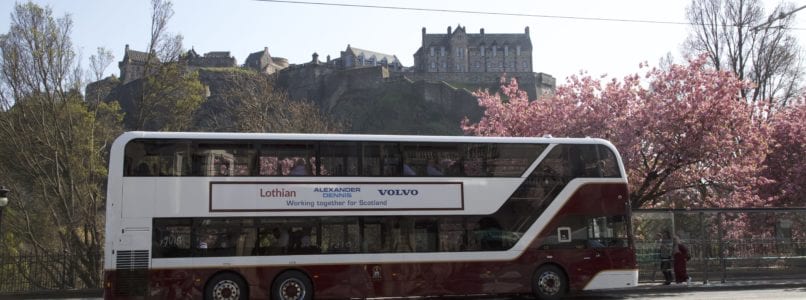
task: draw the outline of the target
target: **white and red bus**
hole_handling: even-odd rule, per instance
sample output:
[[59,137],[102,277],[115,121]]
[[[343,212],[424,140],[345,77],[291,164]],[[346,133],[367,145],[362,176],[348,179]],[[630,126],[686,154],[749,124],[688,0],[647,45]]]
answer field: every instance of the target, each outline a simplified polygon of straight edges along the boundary
[[297,134],[128,132],[120,136],[112,146],[109,168],[105,256],[105,298],[283,299],[333,299],[424,296],[533,294],[542,299],[555,299],[570,291],[631,287],[637,284],[638,272],[632,238],[626,174],[617,150],[606,140],[587,138],[537,138]]

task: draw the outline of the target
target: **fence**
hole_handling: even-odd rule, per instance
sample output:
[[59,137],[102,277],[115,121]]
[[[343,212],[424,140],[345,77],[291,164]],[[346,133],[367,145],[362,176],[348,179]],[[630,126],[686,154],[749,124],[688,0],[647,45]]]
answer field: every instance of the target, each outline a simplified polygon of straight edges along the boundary
[[684,210],[635,210],[633,217],[634,232],[636,236],[636,249],[641,281],[663,281],[658,259],[658,246],[655,234],[668,230],[679,235],[690,251],[692,257],[688,264],[688,273],[697,281],[707,282],[717,280],[724,282],[729,280],[796,277],[806,273],[806,230],[803,226],[806,222],[806,209],[762,209],[706,209]]
[[[79,279],[79,274],[75,264],[81,258],[87,258],[88,253],[78,254],[63,253],[61,254],[36,254],[11,256],[7,255],[0,255],[0,295],[7,294],[26,293],[57,290],[73,290],[96,289],[101,286],[88,286],[84,281]],[[103,270],[98,270],[99,279]]]

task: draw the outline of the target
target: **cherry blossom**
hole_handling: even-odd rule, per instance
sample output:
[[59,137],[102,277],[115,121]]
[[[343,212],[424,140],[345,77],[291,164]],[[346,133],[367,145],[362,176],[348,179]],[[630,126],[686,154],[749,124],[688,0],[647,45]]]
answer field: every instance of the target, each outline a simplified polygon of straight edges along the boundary
[[759,183],[759,195],[771,201],[776,207],[806,207],[806,105],[798,104],[787,107],[773,115],[770,121],[772,128],[770,136],[770,152],[764,163],[764,168],[760,173],[760,178],[770,179]]
[[[465,119],[461,125],[467,134],[491,136],[541,136],[548,134],[557,137],[596,137],[610,140],[620,152],[627,170],[633,207],[728,207],[765,206],[768,199],[753,195],[753,187],[758,184],[757,174],[767,155],[768,122],[760,120],[752,107],[739,100],[740,90],[751,84],[738,80],[733,74],[707,68],[705,56],[700,56],[683,65],[673,65],[665,69],[649,68],[643,63],[638,67],[645,73],[626,76],[622,80],[595,78],[583,72],[568,78],[565,84],[558,87],[555,94],[532,102],[519,88],[516,80],[502,81],[500,92],[479,91],[475,93],[480,106],[486,110],[478,123]],[[695,194],[697,197],[680,197],[681,194]]]

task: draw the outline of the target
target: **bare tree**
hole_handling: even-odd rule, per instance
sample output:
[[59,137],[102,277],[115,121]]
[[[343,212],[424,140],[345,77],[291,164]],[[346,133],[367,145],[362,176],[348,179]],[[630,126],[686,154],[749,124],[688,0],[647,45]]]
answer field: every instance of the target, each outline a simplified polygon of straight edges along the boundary
[[658,68],[662,70],[671,70],[672,66],[675,64],[675,60],[673,55],[671,52],[667,52],[667,54],[659,59],[658,64]]
[[112,51],[103,47],[98,47],[96,54],[90,56],[90,68],[93,73],[96,81],[102,80],[104,73],[106,69],[111,63],[114,59],[114,54],[113,56]]
[[[172,2],[169,0],[151,0],[152,11],[151,18],[151,26],[148,50],[150,63],[153,54],[161,62],[171,62],[177,60],[182,50],[182,42],[183,38],[180,34],[173,35],[167,31],[167,27],[168,23],[174,14]],[[146,72],[144,75],[150,74]]]
[[[80,280],[89,286],[100,286],[101,250],[103,245],[106,159],[107,145],[118,133],[119,114],[116,108],[103,104],[94,112],[89,109],[76,88],[80,81],[76,58],[70,38],[72,22],[69,16],[53,19],[51,8],[43,8],[30,2],[15,5],[8,32],[0,43],[0,84],[3,88],[2,97],[9,107],[0,113],[0,167],[4,182],[13,186],[15,193],[24,197],[25,201],[14,201],[6,212],[8,218],[2,234],[12,232],[5,241],[13,241],[1,252],[36,252],[42,254],[80,253],[76,260],[57,262],[50,270],[19,270],[23,272],[40,272],[39,278],[55,276],[60,264],[75,271]],[[102,120],[114,120],[109,124],[97,124]]]
[[[160,125],[168,123],[159,121],[167,111],[159,108],[172,108],[183,106],[180,110],[190,112],[186,104],[198,106],[198,102],[202,100],[197,97],[198,93],[187,95],[176,93],[178,86],[194,85],[193,79],[183,75],[183,66],[177,61],[182,51],[182,35],[173,35],[167,32],[167,24],[174,14],[171,0],[152,0],[151,27],[147,58],[143,70],[141,86],[141,92],[134,100],[134,110],[127,123],[132,130],[159,130],[183,128],[190,126],[190,123],[182,124],[173,123],[170,129]],[[183,101],[192,97],[194,101]],[[189,90],[198,91],[197,87]],[[176,76],[166,76],[172,74]],[[171,97],[162,97],[167,95]]]
[[711,65],[720,70],[733,71],[740,79],[754,81],[755,87],[742,90],[742,97],[748,102],[769,104],[771,108],[784,106],[795,98],[802,89],[801,80],[803,76],[801,51],[797,41],[790,31],[794,21],[790,12],[794,10],[792,4],[780,4],[773,11],[768,19],[760,0],[693,0],[687,10],[687,16],[693,27],[686,42],[685,54],[690,55],[707,54]]

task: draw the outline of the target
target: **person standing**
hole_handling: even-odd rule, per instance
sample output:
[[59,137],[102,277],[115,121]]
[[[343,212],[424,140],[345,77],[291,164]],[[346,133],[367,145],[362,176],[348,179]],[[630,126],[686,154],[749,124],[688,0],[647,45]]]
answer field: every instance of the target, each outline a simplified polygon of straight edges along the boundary
[[275,238],[277,242],[277,247],[280,253],[286,253],[288,249],[290,237],[289,238],[288,230],[275,227],[272,232],[272,233]]
[[437,159],[429,159],[427,164],[426,171],[427,175],[430,176],[443,176],[444,174],[441,167],[438,162]]
[[672,267],[673,241],[671,235],[668,231],[664,231],[663,234],[659,233],[660,237],[659,242],[658,241],[659,246],[658,253],[660,261],[660,267],[662,272],[664,276],[664,285],[670,285],[673,279],[672,272]]
[[682,242],[679,237],[680,236],[675,235],[674,240],[674,268],[675,282],[679,284],[685,282],[689,285],[691,281],[691,277],[687,273],[687,261],[690,260],[690,254],[689,250]]
[[289,173],[290,176],[299,176],[310,175],[307,171],[307,169],[305,161],[301,158],[300,158],[295,161],[295,165],[292,168]]
[[417,176],[416,172],[411,166],[409,163],[408,159],[405,159],[404,157],[403,164],[403,175],[406,176]]

